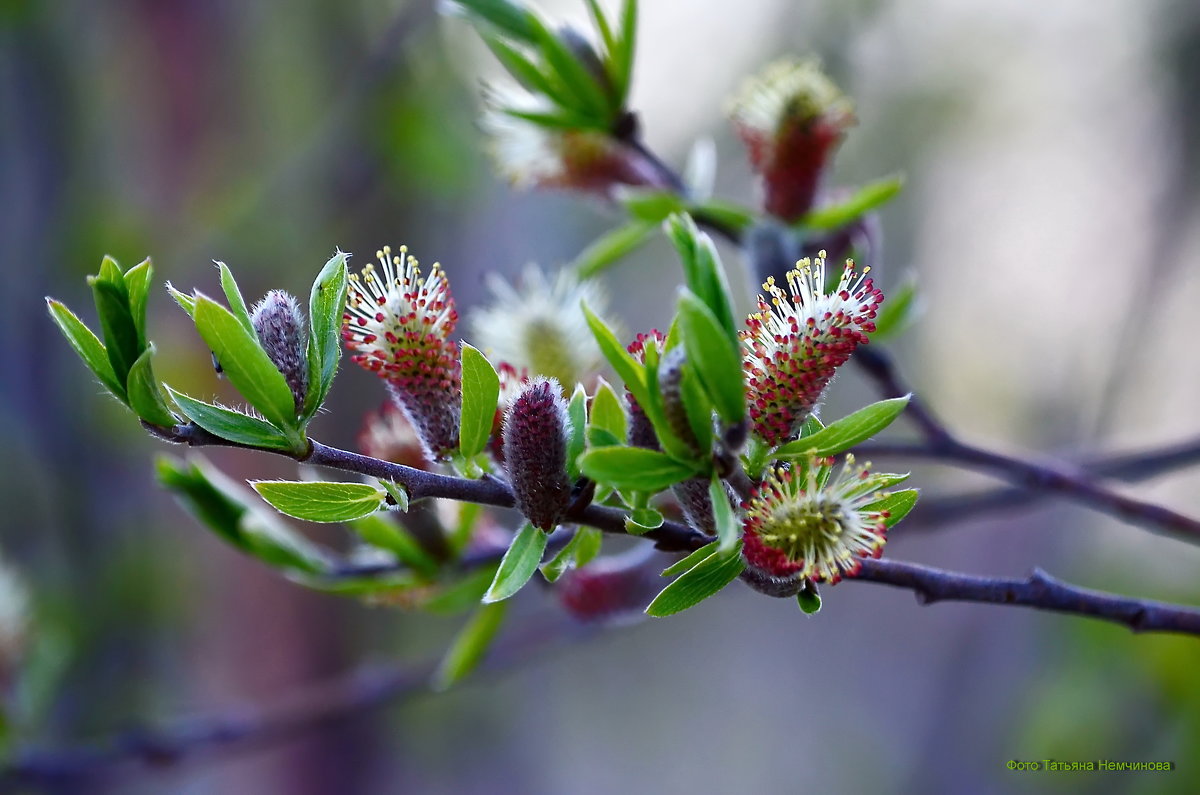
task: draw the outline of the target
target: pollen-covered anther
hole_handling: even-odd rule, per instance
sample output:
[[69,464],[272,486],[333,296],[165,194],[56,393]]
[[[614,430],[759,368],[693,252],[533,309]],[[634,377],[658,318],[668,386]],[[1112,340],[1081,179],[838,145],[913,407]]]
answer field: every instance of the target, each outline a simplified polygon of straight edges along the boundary
[[353,361],[386,380],[390,395],[415,428],[431,458],[443,458],[458,445],[458,420],[461,397],[461,369],[458,345],[450,338],[458,319],[455,303],[440,265],[434,264],[427,276],[422,276],[418,261],[402,246],[395,256],[387,246],[377,253],[379,267],[369,263],[360,274],[351,274],[342,334]]
[[803,259],[787,275],[788,293],[769,277],[762,287],[767,293],[758,297],[758,311],[747,318],[747,329],[742,334],[749,409],[754,432],[772,447],[793,438],[811,413],[835,373],[875,329],[874,321],[884,297],[865,269],[860,273],[849,259],[832,291],[826,288],[826,262],[823,250],[815,260]]
[[857,467],[852,456],[847,456],[839,474],[829,478],[832,462],[814,458],[797,474],[793,470],[781,467],[772,470],[743,507],[746,511],[743,554],[749,564],[773,576],[781,577],[798,576],[821,582],[835,583],[860,571],[862,557],[880,557],[886,538],[888,512],[869,508],[887,495],[882,489],[883,481],[871,478],[868,466]]
[[286,291],[272,290],[252,309],[251,323],[258,337],[260,344],[268,357],[285,378],[294,398],[296,410],[300,411],[304,403],[308,386],[308,372],[306,355],[307,341],[307,323],[296,299]]
[[503,432],[504,463],[517,507],[533,525],[547,532],[553,531],[567,513],[571,499],[571,487],[567,471],[567,450],[570,428],[567,406],[557,382],[553,379],[537,378],[526,385],[510,403],[505,414]]

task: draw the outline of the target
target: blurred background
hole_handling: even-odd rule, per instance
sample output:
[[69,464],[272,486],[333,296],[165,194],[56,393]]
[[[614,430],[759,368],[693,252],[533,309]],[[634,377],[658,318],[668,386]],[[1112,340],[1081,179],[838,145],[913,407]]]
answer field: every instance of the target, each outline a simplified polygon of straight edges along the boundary
[[[406,242],[423,261],[444,263],[463,314],[485,299],[483,273],[515,274],[528,260],[556,268],[622,217],[615,210],[569,194],[516,194],[493,176],[475,125],[479,78],[498,71],[467,26],[416,0],[239,3],[227,0],[0,1],[0,444],[0,546],[31,588],[37,619],[17,693],[30,720],[18,742],[51,747],[167,720],[270,702],[371,660],[424,660],[441,650],[459,623],[307,592],[217,541],[154,485],[153,457],[166,451],[99,390],[46,318],[42,296],[54,294],[94,322],[84,278],[109,253],[127,267],[152,255],[159,279],[215,292],[214,258],[230,263],[249,298],[276,286],[301,294],[335,247],[355,253],[360,267],[381,244]],[[943,418],[970,440],[1006,451],[1070,456],[1167,444],[1199,432],[1200,369],[1189,319],[1200,294],[1200,7],[1189,0],[898,0],[644,2],[634,96],[650,146],[679,167],[696,137],[712,136],[719,152],[717,194],[750,202],[754,182],[721,112],[744,76],[783,54],[817,54],[856,103],[860,121],[838,158],[837,182],[850,184],[901,171],[907,190],[884,211],[884,292],[911,271],[920,277],[924,317],[893,349],[907,375]],[[1200,648],[1195,639],[1133,635],[1116,626],[1031,611],[953,604],[919,607],[910,593],[850,582],[826,593],[825,609],[814,619],[738,585],[681,616],[610,630],[439,696],[424,695],[272,747],[173,768],[135,768],[70,792],[844,792],[1013,791],[1194,792],[1200,779]],[[889,556],[981,573],[1019,577],[1035,565],[1083,586],[1198,604],[1200,550],[1059,502],[1042,507],[926,531],[915,518],[893,533]],[[632,331],[667,321],[679,265],[659,240],[605,274],[615,315]],[[223,391],[187,319],[160,290],[149,307],[161,377],[193,395]],[[384,399],[377,379],[346,365],[313,435],[332,445],[353,446],[362,415]],[[1173,774],[1013,774],[1003,764],[1010,759],[1174,759]],[[1134,490],[1186,513],[1200,514],[1196,472],[1184,470]],[[295,475],[285,462],[219,450],[208,455],[237,478]],[[920,465],[912,482],[931,495],[983,486],[984,477]],[[825,414],[836,418],[873,397],[851,366],[832,388]],[[531,588],[514,622],[565,621],[551,599]],[[736,250],[723,249],[743,308],[755,293]],[[582,2],[540,3],[553,18],[583,19]]]

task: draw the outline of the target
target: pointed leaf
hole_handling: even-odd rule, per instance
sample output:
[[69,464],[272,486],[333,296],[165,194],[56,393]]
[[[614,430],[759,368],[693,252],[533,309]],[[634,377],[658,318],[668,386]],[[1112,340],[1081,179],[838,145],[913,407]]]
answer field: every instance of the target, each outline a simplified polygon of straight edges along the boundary
[[486,447],[491,434],[500,389],[498,375],[484,355],[467,343],[461,343],[462,391],[460,429],[460,451],[464,457],[472,457],[482,452]]
[[687,287],[711,312],[719,327],[734,346],[738,346],[737,325],[733,311],[731,293],[727,279],[712,240],[706,233],[700,231],[691,217],[686,214],[671,215],[665,225],[669,236],[679,252],[685,275]]
[[593,428],[605,430],[618,440],[626,439],[628,419],[622,402],[611,385],[601,378],[598,382],[595,396],[593,397],[590,415],[590,424]]
[[602,546],[602,533],[594,527],[580,526],[570,541],[550,560],[539,567],[547,582],[555,582],[568,570],[581,568],[597,556]]
[[890,495],[860,508],[861,511],[887,511],[890,515],[884,520],[887,527],[891,527],[906,517],[916,504],[919,496],[918,489],[907,489],[891,493]]
[[636,219],[606,232],[591,243],[575,258],[570,267],[574,269],[580,280],[593,278],[644,244],[655,232],[655,223]]
[[312,522],[348,522],[374,513],[381,508],[386,497],[385,491],[369,484],[333,482],[259,481],[250,481],[250,485],[270,504],[283,514]]
[[529,580],[540,564],[547,542],[547,534],[527,522],[514,537],[497,570],[491,585],[482,600],[485,604],[505,600],[519,591]]
[[365,543],[392,553],[401,562],[423,575],[432,576],[439,570],[439,564],[404,527],[382,515],[373,514],[352,520],[347,523]]
[[644,448],[621,446],[590,449],[579,459],[582,472],[596,482],[621,490],[657,492],[697,474],[697,469],[670,457],[664,453]]
[[647,392],[644,369],[628,352],[625,347],[620,344],[615,335],[602,320],[593,313],[584,302],[581,306],[591,330],[603,355],[621,379],[626,387],[643,406],[647,405]]
[[470,16],[477,17],[517,40],[531,44],[534,40],[534,29],[530,20],[531,14],[517,4],[506,0],[451,0],[452,5],[461,7]]
[[809,213],[796,224],[806,229],[829,231],[842,228],[895,197],[903,189],[904,179],[899,176],[891,176],[870,183],[860,188],[848,199],[843,202],[819,208]]
[[221,287],[228,302],[231,312],[249,333],[257,337],[246,303],[231,271],[224,262],[217,262],[216,264],[219,270]]
[[499,630],[507,611],[507,603],[499,602],[480,606],[452,643],[434,676],[434,689],[444,690],[462,679],[475,670],[484,657]]
[[746,404],[740,351],[735,343],[731,341],[710,309],[691,290],[683,289],[679,305],[679,316],[688,360],[722,420],[731,425],[739,423],[745,418]]
[[177,289],[168,281],[166,287],[170,295],[176,302],[189,316],[194,318],[196,295],[183,293]]
[[694,551],[662,571],[660,576],[668,577],[677,575],[689,570],[703,560],[716,553],[719,545],[719,541],[714,541]]
[[822,598],[816,590],[804,589],[797,593],[797,600],[799,608],[807,615],[813,615],[820,611],[822,604]]
[[125,388],[118,381],[104,346],[91,330],[61,302],[48,297],[46,301],[51,317],[71,346],[106,389],[123,402],[128,402]]
[[307,347],[309,386],[302,413],[304,420],[313,417],[326,400],[336,374],[341,354],[340,336],[348,288],[347,255],[340,251],[329,259],[317,276],[311,288],[309,308],[309,320],[310,326]]
[[568,416],[570,424],[567,453],[568,478],[572,481],[578,480],[580,474],[578,459],[585,448],[585,441],[587,421],[587,396],[582,384],[577,384],[568,405]]
[[825,457],[837,455],[865,441],[888,426],[903,412],[912,395],[908,395],[874,403],[843,418],[810,435],[786,444],[776,450],[774,457],[780,459],[814,456]]
[[198,426],[218,437],[241,445],[293,453],[301,452],[285,434],[264,420],[190,397],[167,387],[172,399],[183,414]]
[[[719,592],[739,576],[746,566],[740,554],[710,554],[676,579],[660,592],[646,609],[646,614],[657,617],[665,617],[687,609]],[[740,542],[735,549],[740,552]]]
[[736,545],[741,536],[742,526],[731,505],[723,481],[714,473],[709,489],[709,497],[713,507],[714,518],[719,542],[719,553],[728,554]]
[[106,352],[118,382],[124,383],[133,364],[141,353],[136,325],[130,311],[128,295],[123,281],[119,284],[93,277],[89,277],[104,339]]
[[130,406],[141,419],[153,425],[161,427],[170,427],[176,424],[177,419],[169,409],[162,395],[160,387],[154,375],[151,360],[156,348],[151,344],[135,362],[129,373],[127,385]]
[[257,337],[247,330],[230,311],[200,294],[196,299],[194,319],[199,333],[216,356],[228,378],[252,406],[262,413],[266,420],[281,429],[295,428],[295,400],[285,378],[268,357],[259,344]]
[[144,349],[147,343],[146,326],[146,321],[148,298],[153,275],[153,270],[149,257],[123,274],[129,298],[130,311],[138,336],[139,346]]

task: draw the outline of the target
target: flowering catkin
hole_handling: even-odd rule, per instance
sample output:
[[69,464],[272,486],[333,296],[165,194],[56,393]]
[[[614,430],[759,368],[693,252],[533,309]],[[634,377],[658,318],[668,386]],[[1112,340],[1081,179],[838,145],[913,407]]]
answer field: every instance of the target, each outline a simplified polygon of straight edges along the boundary
[[567,471],[567,447],[570,430],[570,422],[559,384],[553,379],[537,378],[526,385],[509,405],[504,418],[503,445],[505,466],[517,507],[533,525],[547,532],[552,531],[565,515],[571,500],[571,487]]

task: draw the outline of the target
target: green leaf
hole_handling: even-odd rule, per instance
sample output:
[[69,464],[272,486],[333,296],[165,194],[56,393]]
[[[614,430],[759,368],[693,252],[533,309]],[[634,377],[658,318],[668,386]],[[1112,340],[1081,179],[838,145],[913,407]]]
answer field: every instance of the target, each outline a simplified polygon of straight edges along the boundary
[[602,378],[599,378],[595,396],[593,397],[590,414],[590,425],[594,428],[604,430],[619,440],[625,440],[627,433],[628,419],[622,402],[610,384]]
[[148,258],[131,268],[123,275],[129,298],[130,311],[138,336],[139,346],[144,349],[147,343],[146,324],[147,309],[149,292],[153,276],[152,261]]
[[549,561],[541,565],[540,569],[545,579],[553,584],[568,570],[581,568],[597,556],[602,546],[602,533],[594,528],[580,525],[569,543],[565,546]]
[[691,215],[701,223],[715,224],[727,228],[736,234],[742,234],[757,221],[757,216],[752,210],[730,202],[712,199],[703,202],[691,204],[688,209]]
[[589,450],[580,458],[580,465],[584,474],[597,482],[621,490],[657,492],[697,474],[697,469],[658,451],[638,447],[616,446]]
[[876,402],[845,417],[806,437],[788,443],[775,450],[774,458],[781,459],[811,456],[826,457],[836,455],[865,441],[888,426],[903,412],[912,396],[907,396]]
[[534,29],[535,45],[541,51],[546,63],[561,82],[566,86],[573,101],[573,109],[588,116],[592,120],[588,127],[606,130],[615,113],[605,92],[585,65],[581,63],[569,47],[542,23],[536,16],[530,15],[529,20]]
[[598,32],[600,35],[607,52],[611,53],[614,47],[616,42],[613,31],[609,22],[597,0],[586,0],[588,8]]
[[196,298],[194,318],[198,332],[216,356],[228,378],[252,406],[262,413],[266,420],[282,430],[295,429],[295,400],[285,379],[260,346],[255,335],[247,331],[228,309],[199,294]]
[[531,43],[535,40],[535,32],[530,13],[519,5],[508,0],[452,0],[452,4],[461,7],[468,16],[476,17],[517,40],[522,42]]
[[367,544],[392,553],[398,560],[426,577],[436,574],[439,568],[438,563],[405,528],[379,514],[372,514],[347,522],[348,526]]
[[718,550],[719,541],[714,541],[698,549],[668,567],[661,572],[661,576],[675,576],[691,569],[701,561],[712,555]]
[[907,489],[894,492],[886,497],[861,507],[859,511],[886,511],[890,514],[885,520],[886,526],[890,528],[908,515],[916,504],[919,496],[918,489]]
[[714,433],[713,420],[713,407],[693,367],[690,363],[685,366],[681,381],[681,395],[688,422],[701,451],[708,451],[712,449]]
[[229,409],[204,402],[175,391],[168,386],[171,397],[181,412],[190,420],[200,427],[218,437],[242,445],[292,453],[304,452],[296,449],[292,441],[278,429],[263,420]]
[[797,226],[811,230],[829,231],[839,229],[854,221],[898,195],[903,188],[904,180],[899,176],[891,176],[868,184],[860,188],[846,201],[816,209],[799,220]]
[[280,522],[275,515],[263,511],[249,501],[247,493],[202,459],[188,463],[161,456],[156,464],[159,480],[206,526],[227,541],[274,567],[315,574],[327,572],[331,561],[324,551]]
[[[685,610],[717,593],[738,577],[745,568],[745,564],[740,554],[710,554],[663,589],[645,610],[648,615],[656,617],[665,617]],[[740,542],[735,549],[740,552]]]
[[128,294],[123,281],[119,284],[93,277],[89,277],[104,339],[106,352],[118,382],[124,383],[133,364],[141,353],[136,326],[130,310]]
[[732,345],[738,347],[737,326],[733,311],[731,294],[728,282],[711,238],[699,230],[692,218],[685,214],[676,214],[667,219],[665,226],[668,235],[678,250],[684,270],[687,287],[710,311]]
[[897,337],[910,326],[917,314],[917,287],[915,278],[908,277],[895,292],[889,293],[879,312],[875,323],[876,329],[871,335],[872,341],[880,341]]
[[625,528],[628,533],[639,536],[651,531],[659,529],[665,523],[665,518],[662,513],[651,507],[639,507],[632,510],[625,520]]
[[257,337],[246,303],[231,271],[224,262],[217,262],[222,290],[229,304],[230,311],[249,333]]
[[283,514],[296,518],[314,522],[347,522],[370,515],[381,508],[386,498],[385,491],[369,484],[334,482],[260,481],[250,481],[250,485],[270,504]]
[[806,588],[797,593],[797,601],[800,608],[806,615],[813,615],[820,611],[822,604],[822,599],[818,592],[814,589]]
[[568,405],[568,415],[571,425],[567,448],[567,454],[568,476],[571,481],[578,479],[580,475],[578,460],[585,448],[585,441],[587,421],[587,396],[582,384],[577,384]]
[[129,405],[140,418],[153,425],[161,427],[170,427],[176,425],[176,418],[164,401],[159,384],[154,376],[151,360],[156,348],[151,343],[135,362],[130,371],[127,383]]
[[102,259],[102,263],[96,279],[109,282],[127,295],[127,288],[121,268],[116,259],[106,254]]
[[571,265],[580,280],[593,278],[645,243],[655,231],[655,225],[642,220],[633,220],[617,227],[603,234],[586,247],[575,259]]
[[546,76],[539,67],[523,54],[509,45],[501,37],[483,32],[481,37],[500,63],[516,80],[533,93],[541,93],[557,104],[569,103],[569,99],[562,93],[562,89]]
[[480,453],[486,448],[493,426],[499,394],[499,379],[497,373],[482,353],[464,341],[461,345],[462,391],[460,431],[460,451],[464,457],[471,457]]
[[403,485],[383,479],[379,479],[380,486],[385,490],[387,494],[394,502],[393,509],[407,514],[410,504],[410,499],[408,491]]
[[740,351],[736,343],[725,334],[718,320],[707,305],[689,290],[683,287],[679,305],[679,316],[689,363],[694,369],[721,419],[731,425],[741,422],[745,418],[746,406]]
[[315,415],[326,399],[336,374],[341,353],[340,335],[348,290],[347,255],[339,251],[327,261],[315,279],[310,292],[309,317],[310,329],[307,345],[309,385],[301,417],[306,420]]
[[478,606],[491,584],[498,568],[498,564],[491,564],[471,572],[457,581],[442,585],[440,592],[426,600],[423,604],[424,609],[436,615],[453,615]]
[[619,438],[606,429],[600,428],[593,426],[587,427],[586,442],[587,446],[594,448],[623,445],[626,442],[624,437]]
[[742,527],[730,503],[724,484],[718,475],[714,474],[709,486],[709,496],[713,506],[715,523],[719,544],[718,551],[723,555],[727,554],[734,549],[741,535]]
[[330,594],[349,597],[359,597],[386,594],[396,594],[421,588],[424,584],[421,579],[408,572],[376,576],[349,577],[341,576],[320,576],[289,574],[289,579],[308,588]]
[[565,109],[561,109],[551,112],[526,111],[518,108],[503,107],[498,109],[504,114],[544,127],[563,130],[572,130],[589,128],[594,122],[588,117]]
[[500,628],[507,610],[507,603],[482,604],[453,641],[434,676],[434,689],[443,690],[453,685],[475,670],[482,660]]
[[629,187],[625,187],[616,192],[616,199],[622,204],[632,217],[649,225],[659,224],[672,214],[686,212],[686,207],[682,198],[676,193],[658,189]]
[[107,390],[123,402],[128,403],[125,387],[118,381],[104,346],[92,331],[62,303],[47,296],[47,306],[51,317],[73,349]]
[[547,542],[547,534],[527,522],[514,537],[497,570],[491,585],[482,600],[485,604],[505,600],[519,591],[529,580],[540,564]]
[[636,29],[638,14],[638,0],[625,0],[620,16],[619,29],[612,51],[612,73],[616,97],[619,104],[623,105],[628,95],[636,49]]
[[594,314],[586,304],[582,302],[581,307],[591,330],[603,355],[641,406],[646,406],[648,392],[646,384],[644,367],[633,358],[603,321]]
[[196,299],[194,295],[183,293],[175,288],[172,284],[168,282],[166,287],[170,295],[176,302],[189,316],[194,318],[195,306]]

